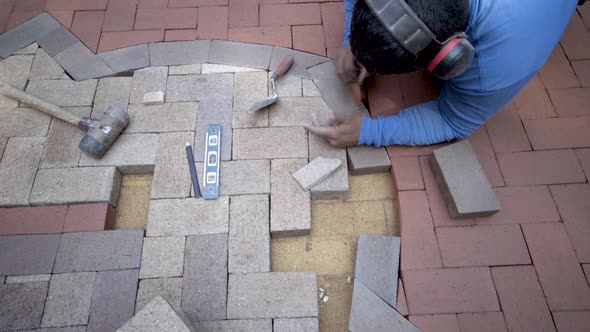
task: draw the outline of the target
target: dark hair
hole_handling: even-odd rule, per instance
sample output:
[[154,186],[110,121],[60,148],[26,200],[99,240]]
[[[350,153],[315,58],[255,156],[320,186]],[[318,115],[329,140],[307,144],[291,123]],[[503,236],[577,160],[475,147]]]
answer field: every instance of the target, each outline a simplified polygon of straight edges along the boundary
[[[352,16],[350,43],[352,51],[357,61],[365,67],[370,73],[384,74],[398,74],[411,72],[426,65],[428,61],[432,59],[438,51],[437,45],[431,45],[419,53],[417,58],[400,46],[373,13],[364,0],[357,0]],[[438,41],[446,41],[452,34],[462,30],[466,24],[468,13],[468,1],[464,0],[406,0],[407,4],[436,36]]]

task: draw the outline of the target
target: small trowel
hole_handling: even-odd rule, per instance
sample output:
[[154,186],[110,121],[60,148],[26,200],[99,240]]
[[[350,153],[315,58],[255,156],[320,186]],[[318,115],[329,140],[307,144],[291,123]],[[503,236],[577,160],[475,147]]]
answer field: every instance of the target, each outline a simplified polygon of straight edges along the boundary
[[250,112],[255,112],[268,106],[276,102],[279,98],[277,93],[275,84],[275,80],[282,76],[290,69],[294,62],[293,56],[289,55],[283,59],[275,69],[270,79],[270,83],[272,94],[271,96],[263,100],[257,102],[250,108]]

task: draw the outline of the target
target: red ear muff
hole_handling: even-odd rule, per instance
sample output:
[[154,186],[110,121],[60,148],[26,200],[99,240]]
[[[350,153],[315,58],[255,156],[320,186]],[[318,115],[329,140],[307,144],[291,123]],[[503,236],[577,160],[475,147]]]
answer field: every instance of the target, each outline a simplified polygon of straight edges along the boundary
[[458,76],[467,70],[473,60],[476,51],[466,38],[466,34],[460,33],[449,39],[431,62],[427,66],[428,71],[439,78],[444,80],[448,80]]

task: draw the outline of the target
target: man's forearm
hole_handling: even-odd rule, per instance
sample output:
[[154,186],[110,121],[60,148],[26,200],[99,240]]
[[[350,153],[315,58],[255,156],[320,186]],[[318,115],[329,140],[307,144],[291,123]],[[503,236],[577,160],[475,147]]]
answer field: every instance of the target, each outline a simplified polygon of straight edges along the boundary
[[344,39],[342,45],[345,46],[349,45],[350,41],[351,24],[353,11],[356,0],[345,0],[344,2],[345,20],[344,35]]

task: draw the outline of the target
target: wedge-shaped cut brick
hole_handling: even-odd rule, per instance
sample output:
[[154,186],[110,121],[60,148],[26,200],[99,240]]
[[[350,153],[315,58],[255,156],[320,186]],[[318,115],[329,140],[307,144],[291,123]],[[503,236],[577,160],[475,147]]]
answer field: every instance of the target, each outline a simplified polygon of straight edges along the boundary
[[434,158],[432,164],[434,174],[437,181],[446,200],[450,215],[454,218],[466,218],[492,215],[501,209],[500,205],[492,188],[475,154],[471,145],[468,141],[462,141],[434,151]]
[[228,269],[230,273],[270,272],[270,247],[269,224],[269,199],[267,195],[243,195],[231,197],[230,214]]
[[230,274],[229,279],[227,315],[229,319],[262,318],[317,317],[318,311],[316,274],[311,272],[299,272],[277,273]]
[[181,311],[175,311],[173,307],[162,297],[158,296],[140,311],[129,321],[119,329],[116,331],[121,332],[159,332],[163,331],[178,332],[193,332],[195,331],[191,324]]
[[342,82],[338,77],[336,73],[336,68],[334,62],[330,61],[315,66],[308,69],[314,82],[319,90],[323,98],[326,102],[329,108],[335,112],[351,112],[364,110],[364,106],[359,103],[353,96],[350,86]]
[[298,127],[291,127],[289,128],[265,128],[235,129],[233,133],[233,153],[234,159],[268,159],[291,158],[308,158],[307,144],[308,140],[305,129]]
[[97,88],[97,80],[88,80],[80,82],[65,79],[63,80],[45,80],[31,81],[28,85],[26,91],[28,93],[58,106],[92,106],[93,101],[96,88]]
[[360,281],[372,291],[386,302],[392,307],[396,307],[397,301],[397,292],[400,251],[400,238],[387,236],[361,234],[359,238],[355,267],[355,278]]
[[118,170],[113,167],[86,167],[84,168],[46,169],[41,169],[37,173],[30,198],[30,204],[35,205],[50,205],[70,203],[110,202],[112,206],[116,206],[118,198],[121,176]]
[[182,276],[184,259],[185,243],[185,237],[181,236],[175,237],[149,237],[144,240],[141,263],[141,268],[139,276],[141,279],[148,278],[169,277]]
[[243,128],[268,127],[268,112],[264,109],[254,112],[250,112],[250,108],[257,102],[266,99],[268,96],[267,72],[248,72],[246,73],[236,73],[235,78],[234,112],[233,121],[233,128]]
[[170,132],[193,131],[195,127],[195,123],[197,119],[197,113],[199,109],[197,103],[168,103],[161,105],[146,106],[141,104],[135,105],[130,105],[128,112],[130,119],[129,125],[125,130],[125,134],[134,133],[153,133]]
[[[270,160],[238,160],[234,161],[228,161],[220,163],[220,195],[232,195],[255,194],[270,193],[271,189],[270,168]],[[203,163],[197,163],[197,173],[202,180]]]
[[380,173],[387,173],[391,168],[391,162],[385,148],[381,147],[366,146],[360,145],[362,146],[355,146],[347,148],[347,155],[348,165],[351,175],[362,175]]
[[202,75],[177,75],[169,77],[166,92],[166,97],[168,102],[184,102],[199,101],[213,99],[223,99],[233,95],[233,90],[234,76],[231,74],[206,74]]
[[29,78],[31,80],[54,79],[59,79],[64,78],[65,73],[61,66],[54,61],[43,49],[38,49],[36,53]]
[[167,300],[175,310],[181,310],[182,278],[157,278],[155,279],[143,279],[139,281],[139,287],[136,300],[135,311],[136,313],[143,309],[144,307],[156,297],[161,296]]
[[330,114],[330,110],[321,98],[280,98],[277,102],[270,106],[268,110],[270,126],[279,127],[301,126],[312,123],[312,119],[314,115],[320,117],[326,117]]
[[34,43],[33,43],[13,54],[17,55],[20,55],[35,54],[39,47],[39,46],[36,42]]
[[351,332],[372,331],[396,331],[419,332],[419,330],[394,309],[390,306],[361,282],[355,278],[353,292],[351,314],[350,312],[349,329]]
[[119,328],[130,319],[133,317],[138,283],[138,269],[131,270],[102,271],[97,273],[93,295],[87,332],[113,331]]
[[310,189],[327,178],[342,165],[342,159],[318,157],[311,162],[294,173],[293,176],[305,191]]
[[274,159],[271,165],[271,212],[270,225],[271,235],[274,237],[296,236],[308,234],[311,230],[311,208],[310,193],[303,190],[291,175],[307,163],[307,159]]
[[198,64],[206,62],[209,54],[211,42],[207,40],[199,40],[195,41],[168,42],[164,43],[153,43],[149,44],[150,62],[152,66],[182,65],[187,64]]
[[268,69],[273,48],[267,45],[260,45],[252,44],[215,40],[212,41],[209,55],[208,62],[227,65],[241,66],[262,69]]
[[145,93],[153,91],[165,91],[167,82],[168,67],[150,67],[144,69],[138,70],[134,72],[131,88],[131,91],[129,103],[134,104],[141,103],[145,94]]
[[71,77],[78,81],[87,80],[93,78],[98,78],[113,75],[114,73],[112,69],[108,67],[105,63],[81,42],[77,42],[55,56],[54,58],[65,70]]
[[192,142],[194,138],[194,132],[180,132],[178,133],[164,133],[160,134],[158,144],[154,175],[152,186],[151,198],[155,199],[166,198],[185,198],[190,196],[191,181],[188,164],[184,150],[186,143]]
[[225,196],[221,196],[218,200],[207,200],[190,198],[184,199],[151,200],[149,209],[147,232],[147,236],[191,235],[228,233],[229,217],[229,197]]
[[148,174],[153,172],[154,168],[158,143],[158,135],[154,134],[124,134],[119,136],[112,146],[110,147],[105,156],[100,159],[96,159],[85,154],[83,154],[80,162],[80,166],[115,166],[120,170],[122,174]]
[[88,322],[96,276],[96,272],[85,272],[81,273],[54,274],[51,279],[41,327],[53,327],[82,325]]
[[59,243],[60,235],[28,235],[6,236],[0,236],[0,275],[6,276],[17,275],[21,275],[44,274],[51,273],[55,259]]
[[228,238],[227,234],[205,235],[187,237],[182,296],[182,308],[192,322],[200,321],[221,320],[226,319],[227,287],[228,263],[227,265]]
[[143,104],[146,105],[159,105],[164,103],[164,93],[161,91],[156,91],[152,92],[149,92],[144,95],[143,100]]
[[139,268],[140,264],[142,244],[143,240],[143,230],[116,230],[114,231],[108,231],[69,233],[62,235],[60,244],[53,271],[55,273],[63,273],[87,271],[96,271],[120,269],[134,269]]
[[273,321],[270,319],[252,319],[250,320],[223,320],[215,321],[195,322],[194,325],[197,331],[202,332],[232,332],[236,331],[249,332],[273,332]]
[[315,332],[319,332],[319,322],[317,318],[280,318],[274,320],[273,325],[273,332],[294,332],[298,331]]
[[11,138],[8,142],[0,164],[0,206],[21,206],[26,205],[29,201],[29,194],[33,185],[39,163],[45,142],[45,138],[26,137],[24,138]]
[[47,282],[31,282],[33,283],[0,284],[0,330],[8,331],[39,328],[42,317],[47,293],[48,286]]
[[311,190],[311,198],[315,200],[318,199],[345,199],[348,195],[349,188],[348,171],[348,167],[346,157],[346,151],[347,150],[333,147],[322,138],[315,135],[309,135],[309,158],[313,160],[318,157],[335,158],[342,160],[342,166],[321,183],[315,186]]

